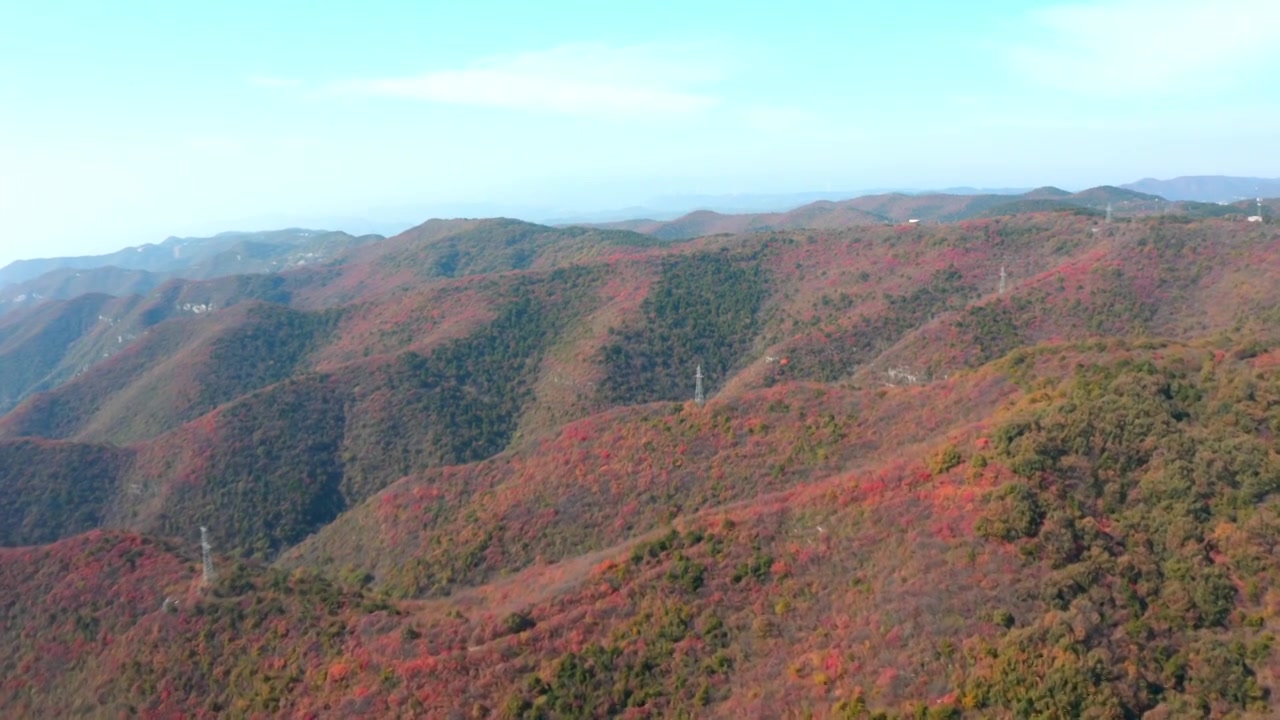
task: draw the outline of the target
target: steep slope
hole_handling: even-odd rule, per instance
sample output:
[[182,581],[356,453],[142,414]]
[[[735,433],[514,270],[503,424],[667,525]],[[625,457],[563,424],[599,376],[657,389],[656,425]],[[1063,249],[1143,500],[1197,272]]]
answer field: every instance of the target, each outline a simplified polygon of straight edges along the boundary
[[[165,318],[206,312],[251,299],[288,304],[299,309],[316,310],[362,302],[358,314],[386,327],[386,333],[403,334],[414,312],[404,296],[420,297],[425,285],[450,279],[439,275],[442,261],[463,262],[452,271],[466,276],[485,270],[510,271],[521,265],[543,268],[572,263],[601,263],[665,250],[642,236],[577,229],[554,229],[508,221],[433,221],[403,236],[361,249],[340,264],[273,275],[239,276],[204,282],[171,281],[144,300],[122,300],[115,303],[129,305],[128,312],[101,313],[102,323],[80,326],[80,337],[73,333],[50,348],[40,327],[62,308],[75,308],[79,305],[53,305],[48,311],[20,313],[0,324],[0,338],[10,362],[25,369],[5,375],[5,406],[10,406],[34,391],[52,389],[110,356]],[[388,348],[387,335],[371,336],[363,323],[353,323],[353,333],[342,333],[341,351],[325,357],[354,359],[360,351],[354,338],[359,334],[366,344]],[[1078,232],[1090,221],[1083,217],[1073,230],[1060,221],[1021,232],[1054,235],[1053,244],[1079,247],[1082,239],[1061,234]],[[827,235],[855,241],[860,237],[896,238],[896,231],[869,227],[829,231]],[[872,287],[845,279],[846,287],[824,293],[834,298],[868,292]],[[1010,257],[1022,276],[1049,268]],[[473,267],[458,259],[483,252],[486,265]],[[994,242],[993,237],[970,236],[979,248]],[[986,272],[996,275],[999,263],[988,256]],[[1040,223],[1033,214],[1013,225]],[[398,304],[401,315],[395,316],[385,309]],[[797,291],[808,296],[809,287]],[[810,234],[802,242],[813,242]]]
[[[991,360],[1020,345],[1053,339],[1149,333],[1186,338],[1241,326],[1268,336],[1275,334],[1258,320],[1272,312],[1280,299],[1268,277],[1280,270],[1275,231],[1255,224],[1217,221],[1187,222],[1152,219],[1102,227],[1086,216],[1057,215],[967,222],[919,235],[933,245],[931,249],[901,239],[918,230],[888,231],[854,244],[782,243],[776,262],[801,276],[821,278],[795,312],[780,315],[779,343],[766,350],[769,356],[788,359],[787,366],[757,362],[742,375],[754,383],[791,378],[829,382],[849,378],[868,383],[895,382],[894,376],[926,380]],[[998,293],[1002,266],[1006,271],[1008,290],[1003,297]]]
[[[876,392],[845,393],[807,385],[780,387],[700,408],[687,404],[655,404],[615,411],[567,425],[556,436],[478,464],[440,470],[401,480],[288,553],[281,561],[286,567],[325,565],[360,568],[397,595],[445,594],[539,562],[554,562],[605,548],[659,528],[670,519],[815,481],[853,465],[868,466],[894,452],[977,421],[1006,401],[1015,389],[987,373],[923,392],[907,392],[884,398]],[[965,403],[964,410],[943,419],[932,415],[931,393],[939,393]]]
[[[585,303],[594,302],[598,271],[571,268],[538,275],[511,277],[491,290],[495,303],[492,317],[462,336],[439,335],[433,345],[343,365],[328,373],[305,372],[300,367],[319,341],[336,331],[336,314],[303,313],[272,305],[249,305],[203,318],[203,324],[168,322],[139,347],[150,347],[193,334],[174,356],[129,352],[59,391],[34,398],[3,421],[7,437],[132,432],[147,437],[126,448],[131,458],[107,484],[112,491],[87,500],[85,511],[105,524],[176,533],[219,514],[238,518],[223,539],[242,553],[275,554],[336,517],[339,512],[405,474],[438,465],[467,462],[497,453],[509,443],[531,401],[544,354]],[[46,464],[58,483],[75,484],[77,467],[60,461],[51,444],[47,456],[26,461]],[[21,472],[0,488],[29,512],[37,512],[39,498],[29,499]],[[56,538],[84,528],[53,523],[43,530]],[[28,441],[13,439],[0,444],[15,457]],[[167,383],[179,386],[168,397],[146,398]],[[142,405],[125,415],[134,401]]]
[[[1,423],[12,433],[0,442],[0,542],[49,546],[0,549],[0,714],[22,718],[76,715],[395,717],[866,717],[1270,717],[1280,669],[1275,656],[1280,414],[1280,236],[1270,224],[1165,217],[1112,222],[1064,211],[924,225],[762,233],[643,247],[587,233],[554,233],[504,222],[425,225],[418,236],[359,249],[360,262],[274,275],[175,284],[130,311],[154,321],[145,337],[58,391],[34,397]],[[202,588],[194,538],[203,523],[214,537],[217,578]],[[0,323],[0,340],[27,347],[34,325]],[[142,438],[123,447],[85,441],[123,426]],[[476,231],[498,258],[467,257],[460,237]],[[695,365],[705,365],[707,404],[689,403]],[[441,276],[438,260],[457,249],[456,278]],[[16,436],[73,434],[75,442]],[[469,274],[491,260],[498,274]]]
[[0,515],[0,545],[9,546],[48,543],[63,537],[95,529],[105,522],[108,504],[123,491],[121,483],[133,458],[133,452],[115,447],[28,439],[14,442],[0,442],[0,484],[5,500]]
[[[183,340],[174,342],[175,333],[170,329],[153,339],[148,333],[168,320],[180,321],[207,317],[243,302],[262,301],[276,303],[289,302],[291,293],[283,275],[245,275],[200,282],[171,280],[145,297],[110,298],[104,295],[87,295],[66,301],[54,301],[0,318],[0,358],[12,371],[0,377],[0,410],[6,411],[33,393],[57,389],[120,354],[129,353],[131,358],[120,363],[131,368],[147,367],[147,363],[161,362],[180,350]],[[95,397],[74,403],[82,406],[99,404],[103,398]],[[124,386],[115,379],[107,384],[116,390]],[[177,332],[183,338],[200,335]],[[106,370],[105,375],[116,376],[118,371]],[[91,380],[86,387],[95,388],[98,384]]]
[[289,378],[305,367],[308,355],[329,337],[341,316],[335,312],[300,313],[278,305],[251,302],[223,311],[162,323],[116,356],[56,390],[37,395],[0,420],[0,438],[30,436],[130,443],[155,437],[243,395]]
[[54,387],[124,344],[125,326],[117,329],[115,318],[132,314],[138,305],[138,298],[119,299],[98,294],[81,296],[73,300],[45,305],[0,319],[0,412],[6,412],[31,393]]
[[[91,533],[41,548],[0,550],[0,640],[5,680],[0,705],[19,716],[58,716],[94,708],[133,714],[487,717],[642,716],[1013,717],[1269,716],[1279,668],[1271,647],[1274,634],[1280,471],[1272,435],[1280,424],[1280,383],[1274,369],[1231,356],[1218,347],[1135,346],[1116,341],[1108,345],[1045,345],[979,370],[973,378],[1007,376],[1026,389],[954,426],[940,426],[923,446],[897,447],[896,458],[841,471],[743,502],[680,515],[673,527],[558,562],[537,561],[526,569],[431,601],[389,601],[366,589],[359,566],[343,573],[345,588],[301,569],[290,574],[216,557],[220,578],[203,590],[193,552],[134,535]],[[779,398],[797,408],[825,401],[798,387]],[[745,421],[739,407],[682,410]],[[781,433],[758,441],[778,453],[795,440]],[[918,388],[886,389],[885,402],[924,395]],[[506,556],[481,552],[474,562],[497,571]],[[928,403],[966,405],[939,391]]]
[[[136,346],[57,391],[38,396],[0,422],[0,436],[126,442],[139,457],[118,480],[105,524],[177,532],[220,512],[240,516],[227,547],[271,557],[337,517],[339,513],[406,474],[482,459],[559,432],[559,426],[618,406],[691,398],[694,368],[702,364],[708,395],[730,402],[771,386],[803,381],[876,388],[886,383],[923,385],[1035,342],[1147,333],[1185,339],[1244,328],[1262,343],[1274,339],[1275,286],[1266,279],[1280,270],[1272,227],[1239,222],[1130,222],[1101,227],[1088,218],[1056,213],[925,228],[907,226],[722,238],[616,254],[559,269],[451,279],[349,308],[309,312],[252,303],[161,324]],[[288,292],[272,278],[259,275],[262,293]],[[1002,263],[1012,272],[1008,293],[996,292]],[[141,488],[136,498],[120,494],[130,485]]]
[[643,319],[617,330],[616,337],[602,348],[603,375],[599,389],[609,406],[688,398],[688,367],[703,368],[709,380],[707,390],[714,391],[739,367],[761,328],[760,309],[768,294],[769,276],[763,265],[764,254],[759,250],[749,253],[708,252],[680,255],[667,259],[653,291],[642,304]]
[[[525,269],[546,269],[597,259],[656,244],[653,239],[637,234],[578,229],[558,229],[506,220],[431,221],[394,239],[380,242],[377,236],[354,238],[340,234],[305,231],[285,236],[293,243],[269,246],[289,250],[253,267],[266,269],[286,260],[294,269],[289,272],[225,276],[203,281],[167,280],[143,298],[58,300],[17,312],[0,319],[0,361],[11,365],[11,372],[0,374],[0,412],[5,412],[32,393],[55,388],[123,349],[167,318],[207,314],[251,299],[286,305],[302,310],[317,311],[367,300],[385,302],[399,293],[422,290],[424,280],[447,280],[451,277]],[[206,254],[191,272],[204,268],[214,275],[251,264],[247,260],[223,267],[219,254]],[[248,233],[217,237],[227,247],[243,247]],[[109,311],[91,314],[98,305]]]
[[[251,685],[301,691],[299,672],[328,665],[325,660],[341,656],[342,618],[368,616],[386,608],[314,576],[265,576],[259,568],[224,566],[217,585],[203,594],[198,585],[199,560],[170,542],[127,534],[94,532],[42,548],[0,549],[0,607],[4,607],[0,638],[6,649],[0,667],[6,680],[0,691],[0,705],[10,717],[55,717],[116,714],[211,716],[230,713],[259,715],[280,709],[284,695],[254,698],[243,695]],[[251,663],[230,662],[232,657],[259,645],[267,635],[279,631],[293,660],[272,670],[277,661],[260,656]],[[233,640],[235,634],[252,635],[246,642]],[[41,603],[26,603],[28,597],[41,597]]]
[[164,281],[164,276],[143,270],[127,269],[107,266],[81,270],[66,268],[52,270],[36,278],[4,287],[0,303],[0,316],[22,309],[36,305],[48,300],[67,300],[86,294],[103,294],[115,296],[145,295]]

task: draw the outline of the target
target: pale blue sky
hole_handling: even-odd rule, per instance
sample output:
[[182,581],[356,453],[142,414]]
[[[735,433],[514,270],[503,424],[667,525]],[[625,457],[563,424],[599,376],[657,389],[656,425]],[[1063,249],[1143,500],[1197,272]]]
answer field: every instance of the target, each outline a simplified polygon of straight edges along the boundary
[[889,187],[1091,185],[1188,174],[1280,175],[1279,3],[1269,0],[1140,0],[1036,2],[794,3],[360,2],[78,2],[5,0],[0,15],[0,265],[17,257],[102,251],[183,234],[343,217],[414,221],[470,203],[568,213],[644,204],[655,195],[773,193]]

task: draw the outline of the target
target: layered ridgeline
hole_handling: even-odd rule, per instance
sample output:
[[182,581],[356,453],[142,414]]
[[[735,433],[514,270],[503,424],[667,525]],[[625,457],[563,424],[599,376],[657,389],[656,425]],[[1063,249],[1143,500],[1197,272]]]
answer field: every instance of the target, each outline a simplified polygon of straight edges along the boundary
[[[466,717],[729,716],[1095,717],[1269,716],[1273,712],[1276,565],[1280,356],[1280,237],[1270,224],[1170,216],[1109,222],[1075,210],[916,225],[757,233],[668,244],[623,231],[548,228],[509,221],[440,221],[353,251],[336,264],[253,279],[256,288],[205,311],[156,320],[115,354],[23,401],[0,424],[0,556],[2,707],[15,717],[86,714]],[[218,577],[201,582],[197,526],[210,527]],[[184,299],[234,287],[235,279],[174,285]],[[7,335],[18,358],[36,326],[16,322]],[[708,403],[691,403],[696,366],[703,366]]]
[[1229,176],[1184,176],[1165,180],[1146,178],[1121,187],[1147,193],[1159,195],[1168,199],[1217,203],[1250,200],[1260,197],[1280,197],[1280,178],[1233,177]]
[[0,315],[40,304],[47,300],[64,300],[91,293],[120,296],[147,293],[173,278],[205,279],[250,273],[279,272],[290,268],[329,263],[351,249],[383,240],[379,235],[352,236],[346,233],[303,229],[288,229],[268,232],[229,232],[206,238],[172,237],[161,243],[132,247],[107,255],[68,257],[16,261],[0,269]]
[[[260,301],[305,310],[359,307],[368,314],[386,310],[388,295],[421,291],[426,281],[516,270],[545,269],[615,252],[628,246],[652,246],[656,241],[633,233],[575,228],[551,228],[513,220],[447,221],[432,220],[391,239],[370,236],[330,248],[321,261],[313,257],[285,273],[225,274],[203,281],[172,279],[142,294],[129,294],[152,287],[118,287],[62,300],[45,300],[0,318],[0,412],[7,411],[31,393],[55,388],[144,338],[152,328],[169,319],[186,317],[185,332],[166,327],[165,333],[202,333],[222,321],[205,317],[243,302]],[[397,316],[376,321],[388,333],[408,333],[419,321]],[[310,242],[298,246],[282,242],[281,246],[296,251],[334,240],[335,234],[300,230]],[[147,356],[169,357],[177,348],[140,352]],[[65,272],[116,274],[116,267]],[[261,235],[299,240],[284,232]],[[367,300],[379,300],[379,308],[362,305]],[[253,272],[251,265],[240,272]]]
[[[636,220],[599,224],[598,227],[631,230],[667,240],[687,239],[711,234],[840,228],[891,223],[950,222],[1034,212],[1068,212],[1091,216],[1125,218],[1171,215],[1192,218],[1227,217],[1242,219],[1257,212],[1252,200],[1241,200],[1239,195],[1229,196],[1233,203],[1202,202],[1195,193],[1177,192],[1167,197],[1140,191],[1141,187],[1136,185],[1123,187],[1101,186],[1074,193],[1052,187],[1043,187],[1020,194],[896,193],[863,196],[841,201],[819,200],[785,212],[729,214],[700,209],[670,221]],[[1253,185],[1259,192],[1246,194],[1248,198],[1276,196],[1275,186],[1264,183]]]

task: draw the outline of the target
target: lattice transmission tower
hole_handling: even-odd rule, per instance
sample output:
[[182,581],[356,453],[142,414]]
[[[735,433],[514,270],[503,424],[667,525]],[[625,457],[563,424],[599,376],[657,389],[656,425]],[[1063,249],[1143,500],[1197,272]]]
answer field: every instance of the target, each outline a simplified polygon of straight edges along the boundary
[[703,405],[705,402],[705,398],[703,386],[703,375],[700,363],[697,367],[695,378],[695,402],[699,405]]
[[213,582],[216,576],[211,549],[211,545],[208,539],[208,532],[206,526],[200,526],[203,569],[202,581],[204,585],[208,585]]

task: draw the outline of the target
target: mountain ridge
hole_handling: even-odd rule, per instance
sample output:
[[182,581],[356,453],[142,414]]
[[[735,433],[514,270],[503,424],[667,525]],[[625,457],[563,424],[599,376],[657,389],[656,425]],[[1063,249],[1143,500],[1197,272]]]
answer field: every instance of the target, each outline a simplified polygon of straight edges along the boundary
[[82,294],[94,292],[116,296],[145,295],[173,279],[204,280],[243,274],[277,272],[290,268],[329,262],[349,250],[385,239],[378,235],[353,236],[340,232],[300,229],[258,232],[224,232],[208,238],[171,237],[160,243],[131,247],[105,255],[15,261],[0,270],[0,316],[50,299],[63,300]]
[[670,221],[659,221],[644,219],[590,225],[596,227],[635,231],[666,240],[677,240],[722,233],[762,232],[795,229],[831,229],[850,226],[913,221],[950,222],[980,217],[1060,210],[1105,211],[1107,203],[1115,203],[1117,211],[1126,214],[1153,211],[1161,206],[1163,198],[1113,186],[1101,186],[1073,194],[1053,187],[1044,187],[1018,194],[987,194],[975,195],[936,193],[867,195],[840,201],[821,200],[781,213],[727,215],[705,210],[695,211]]
[[1174,201],[1227,202],[1260,197],[1280,197],[1280,178],[1265,178],[1206,175],[1202,176],[1182,176],[1165,180],[1147,178],[1120,186],[1124,188],[1162,196]]
[[[431,221],[399,236],[353,249],[340,263],[202,281],[169,280],[157,296],[127,300],[141,332],[109,357],[24,399],[0,419],[0,541],[0,708],[18,717],[84,714],[482,717],[661,716],[975,717],[1201,715],[1267,716],[1280,673],[1270,639],[1280,628],[1275,604],[1280,408],[1280,236],[1271,222],[1138,211],[1105,222],[1100,209],[1060,203],[1060,192],[1041,188],[956,221],[741,232],[678,241],[589,228],[553,228],[508,219]],[[0,317],[0,359],[74,356],[124,320],[102,310],[124,300],[90,295]],[[954,212],[953,200],[888,198],[902,211]],[[196,529],[206,525],[214,544],[214,577],[202,579]],[[1079,202],[1147,204],[1144,197],[1103,187]],[[699,365],[707,401],[691,398]],[[61,333],[54,320],[79,301]]]
[[[1225,258],[1224,238],[1263,230],[1251,224],[1211,221],[1223,239],[1207,244],[1184,225],[1150,220],[1091,235],[1092,218],[1059,213],[974,221],[903,236],[899,227],[852,228],[833,234],[726,236],[677,245],[645,243],[627,254],[584,257],[576,250],[542,269],[527,267],[523,255],[499,261],[514,269],[494,275],[441,276],[438,251],[452,255],[450,240],[459,229],[506,249],[547,237],[553,246],[573,248],[594,235],[510,222],[433,226],[426,245],[409,235],[346,270],[363,279],[371,268],[403,267],[409,278],[436,277],[419,292],[403,295],[397,274],[378,273],[392,285],[347,305],[299,305],[314,271],[217,304],[217,310],[165,319],[122,352],[61,387],[33,396],[0,420],[0,438],[15,440],[33,436],[131,446],[146,456],[179,457],[194,428],[226,433],[232,412],[251,427],[280,411],[294,412],[318,402],[304,422],[328,423],[319,432],[352,458],[324,460],[325,472],[349,477],[362,495],[442,459],[468,462],[612,406],[678,399],[686,364],[700,362],[708,372],[708,391],[745,393],[783,381],[877,382],[887,374],[928,379],[987,362],[1027,342],[1149,330],[1177,338],[1254,315],[1258,299],[1238,294],[1257,285],[1276,259],[1231,267],[1233,275],[1173,272],[1188,241],[1205,257]],[[419,449],[384,439],[381,449],[362,459],[364,445],[418,413],[454,412],[462,407],[482,418],[487,430],[464,442],[424,427]],[[708,291],[751,305],[743,316],[722,308],[694,331],[667,329],[686,307],[705,305]],[[992,302],[997,279],[988,255],[998,246],[1015,276],[1015,290],[1005,303]],[[493,398],[452,395],[493,357]],[[162,474],[190,475],[166,463],[119,481],[163,488]],[[608,325],[587,332],[551,319],[570,310],[576,317],[612,317]],[[724,361],[707,349],[681,360],[682,346],[697,348],[714,338],[713,344],[738,343]],[[948,258],[936,271],[901,263],[921,251]],[[1187,299],[1160,317],[1152,293],[1179,294]],[[284,459],[270,459],[253,473],[264,477],[289,476]],[[1029,242],[1031,238],[1062,233],[1077,239],[1050,249]],[[821,272],[836,289],[817,294],[800,277]],[[1207,317],[1192,310],[1200,297],[1213,297],[1219,310]],[[974,336],[977,346],[961,352],[947,337]],[[1180,243],[1150,255],[1142,248],[1180,237]],[[634,297],[620,316],[607,308],[625,295]],[[734,276],[734,268],[794,268]],[[367,330],[380,315],[392,321],[384,332]],[[766,355],[789,357],[787,368],[762,360]],[[404,328],[405,313],[425,321]],[[491,447],[476,458],[463,447]],[[323,285],[343,282],[328,269]],[[282,452],[297,440],[281,434]],[[530,302],[543,303],[534,323]],[[403,265],[411,247],[417,265]]]
[[[42,610],[18,602],[0,633],[6,673],[22,680],[3,702],[21,714],[56,714],[90,706],[144,712],[374,714],[539,716],[588,708],[591,714],[638,710],[729,717],[794,709],[835,717],[874,711],[906,717],[932,709],[948,716],[1022,714],[1064,702],[1082,711],[1262,713],[1276,663],[1265,648],[1272,621],[1256,595],[1231,591],[1220,573],[1247,571],[1254,582],[1269,582],[1278,568],[1245,533],[1215,536],[1224,556],[1144,554],[1139,522],[1179,508],[1146,500],[1131,516],[1087,507],[1082,518],[1054,488],[1074,484],[1072,467],[1103,447],[1091,444],[1055,461],[1054,439],[1083,414],[1110,431],[1143,416],[1156,420],[1165,444],[1213,432],[1211,407],[1250,373],[1247,360],[1224,359],[1208,374],[1195,369],[1214,358],[1214,348],[1112,342],[1035,348],[982,371],[1019,378],[1004,419],[946,432],[907,459],[866,467],[683,518],[676,525],[561,562],[540,561],[497,581],[428,601],[400,602],[377,594],[357,567],[337,581],[303,568],[289,572],[215,555],[218,577],[202,588],[195,548],[116,531],[93,531],[37,548],[0,549],[3,599],[43,596]],[[1080,586],[1071,580],[1087,570],[1108,577],[1127,568],[1143,574],[1138,597],[1181,603],[1126,604],[1123,583]],[[1089,652],[1124,659],[1164,686],[1159,691],[1090,665]],[[442,506],[429,485],[380,503],[383,512]],[[1263,514],[1215,493],[1214,509],[1259,533]],[[716,427],[720,411],[687,406],[667,416],[672,426]],[[1138,467],[1147,494],[1166,477],[1148,454],[1123,456]],[[1279,396],[1272,376],[1240,410],[1253,418]],[[1160,577],[1144,562],[1179,562],[1197,585]],[[1051,637],[1069,649],[1069,660],[1038,650]],[[98,622],[86,621],[87,598],[100,598]],[[778,405],[770,416],[798,419],[797,408]],[[1183,532],[1210,533],[1215,525],[1192,521]],[[773,402],[789,403],[798,395],[779,389]],[[39,652],[16,628],[42,638]],[[1228,485],[1213,483],[1206,492],[1230,492]],[[906,388],[894,401],[923,394]],[[1164,649],[1186,661],[1169,665]]]

